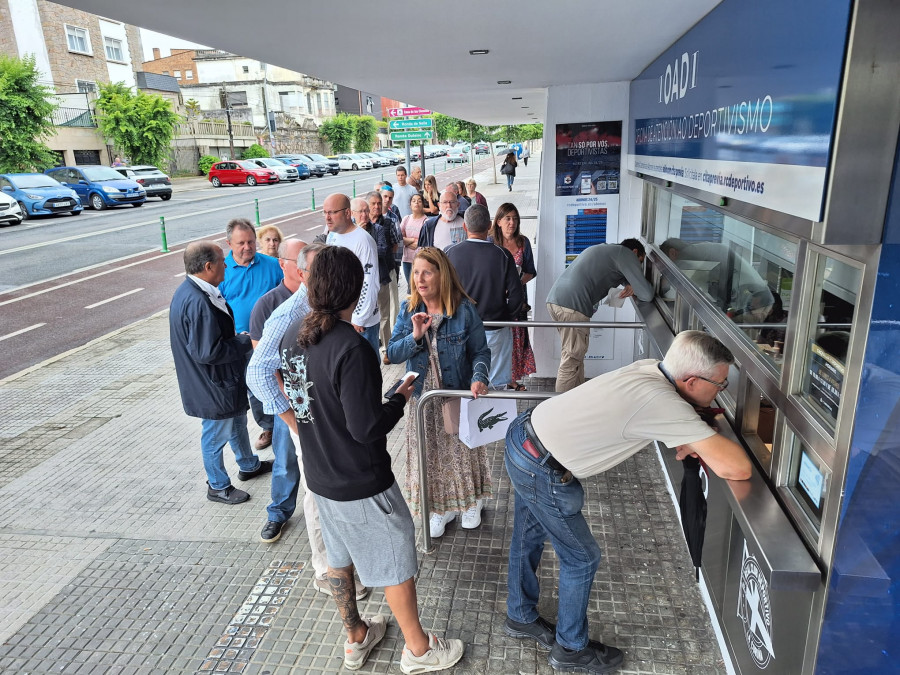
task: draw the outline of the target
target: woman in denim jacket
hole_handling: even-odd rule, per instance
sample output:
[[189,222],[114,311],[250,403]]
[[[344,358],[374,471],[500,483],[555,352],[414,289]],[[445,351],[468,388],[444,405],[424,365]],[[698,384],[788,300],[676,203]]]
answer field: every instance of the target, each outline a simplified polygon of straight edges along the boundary
[[[419,372],[406,421],[407,451],[405,495],[413,513],[418,513],[420,508],[418,464],[416,460],[417,440],[415,422],[417,405],[422,392],[434,389],[470,389],[474,396],[487,394],[490,357],[483,326],[473,303],[462,288],[454,268],[442,251],[433,247],[425,247],[418,250],[414,258],[409,301],[402,304],[386,353],[393,364],[407,360],[407,370]],[[461,526],[472,530],[480,525],[483,499],[491,495],[490,472],[484,447],[469,449],[460,442],[458,436],[445,433],[441,405],[436,400],[425,413],[426,458],[430,487],[431,537],[441,537],[448,523],[462,511]],[[441,382],[434,381],[435,368],[440,372]]]

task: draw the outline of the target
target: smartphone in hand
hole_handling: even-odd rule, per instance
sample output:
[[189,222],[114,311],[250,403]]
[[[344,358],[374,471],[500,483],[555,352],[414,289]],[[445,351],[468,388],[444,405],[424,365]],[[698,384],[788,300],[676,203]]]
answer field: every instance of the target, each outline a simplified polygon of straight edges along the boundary
[[409,371],[399,380],[384,394],[384,398],[389,399],[394,395],[401,384],[405,381],[413,382],[417,377],[418,379],[419,373],[415,371]]

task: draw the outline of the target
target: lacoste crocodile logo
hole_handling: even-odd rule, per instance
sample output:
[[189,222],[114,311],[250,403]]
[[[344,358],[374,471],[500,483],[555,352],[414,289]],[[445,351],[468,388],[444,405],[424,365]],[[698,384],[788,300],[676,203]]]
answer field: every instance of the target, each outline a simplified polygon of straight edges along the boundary
[[480,433],[487,429],[491,429],[500,422],[507,420],[507,411],[500,414],[491,416],[490,414],[493,412],[493,408],[492,408],[478,417],[478,426]]

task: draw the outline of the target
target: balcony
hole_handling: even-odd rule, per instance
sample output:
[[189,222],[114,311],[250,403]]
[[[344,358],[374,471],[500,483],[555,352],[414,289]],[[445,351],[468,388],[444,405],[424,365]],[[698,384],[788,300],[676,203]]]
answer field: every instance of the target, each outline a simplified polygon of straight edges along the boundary
[[53,112],[52,121],[55,126],[66,127],[96,128],[97,124],[94,118],[92,111],[82,108],[60,107]]

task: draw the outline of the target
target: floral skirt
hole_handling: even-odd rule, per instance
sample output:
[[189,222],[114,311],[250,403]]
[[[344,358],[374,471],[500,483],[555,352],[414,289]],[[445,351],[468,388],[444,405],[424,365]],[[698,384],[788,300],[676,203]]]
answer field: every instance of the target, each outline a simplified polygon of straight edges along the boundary
[[512,383],[518,382],[525,377],[536,372],[536,366],[534,354],[530,345],[530,341],[527,328],[523,328],[512,327],[513,342],[512,359]]

